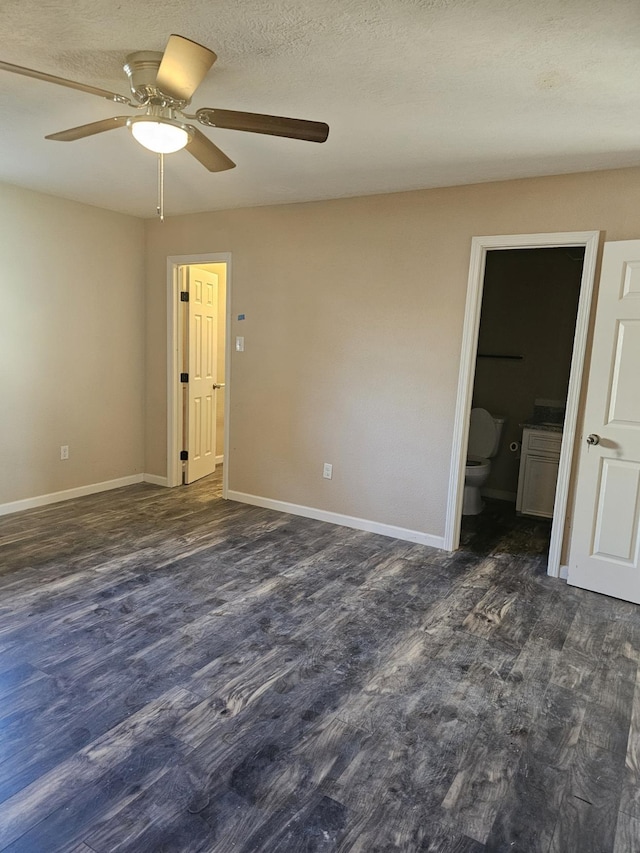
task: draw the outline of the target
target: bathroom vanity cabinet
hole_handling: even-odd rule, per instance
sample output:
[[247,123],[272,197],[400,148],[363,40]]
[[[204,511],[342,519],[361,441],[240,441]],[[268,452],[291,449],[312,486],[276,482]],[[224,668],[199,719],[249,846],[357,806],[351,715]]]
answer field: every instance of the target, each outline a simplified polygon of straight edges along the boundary
[[562,438],[562,432],[558,430],[553,431],[534,427],[530,428],[524,427],[521,451],[516,508],[520,514],[552,518],[553,512]]

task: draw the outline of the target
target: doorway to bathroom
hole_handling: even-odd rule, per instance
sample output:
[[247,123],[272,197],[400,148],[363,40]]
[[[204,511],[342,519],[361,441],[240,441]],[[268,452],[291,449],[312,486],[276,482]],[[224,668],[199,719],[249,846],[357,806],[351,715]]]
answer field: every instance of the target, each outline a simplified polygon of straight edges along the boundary
[[[487,465],[467,469],[465,495],[480,491],[482,498],[475,503],[463,499],[462,542],[471,533],[486,532],[486,536],[503,540],[507,536],[513,547],[546,551],[549,545],[578,305],[584,258],[584,246],[556,248],[494,250],[487,252],[471,410],[485,410],[495,419],[497,446]],[[484,471],[480,487],[467,484],[480,468]],[[468,441],[469,454],[473,451],[474,419],[472,415]]]
[[[453,551],[460,541],[470,413],[473,406],[505,419],[501,440],[482,491],[487,509],[471,521],[476,526],[508,523],[526,530],[526,520],[549,540],[548,573],[559,575],[574,440],[599,236],[598,232],[567,233],[473,238],[455,426],[445,545]],[[524,431],[529,428],[539,430],[534,446],[545,444],[536,461],[545,460],[530,468],[527,482],[533,498],[524,514],[519,498]],[[553,519],[546,518],[549,501],[550,493]]]

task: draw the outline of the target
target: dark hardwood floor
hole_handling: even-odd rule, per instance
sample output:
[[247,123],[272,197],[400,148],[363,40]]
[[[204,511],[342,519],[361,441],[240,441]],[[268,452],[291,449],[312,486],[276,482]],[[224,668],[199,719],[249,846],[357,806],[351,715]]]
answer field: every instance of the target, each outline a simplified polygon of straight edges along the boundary
[[171,490],[142,484],[0,519],[0,850],[27,853],[235,853],[348,853],[510,851],[568,853],[634,853],[640,850],[640,608],[566,586],[544,574],[548,524],[514,517],[493,503],[482,519],[466,520],[462,548],[454,554],[219,499],[219,479]]

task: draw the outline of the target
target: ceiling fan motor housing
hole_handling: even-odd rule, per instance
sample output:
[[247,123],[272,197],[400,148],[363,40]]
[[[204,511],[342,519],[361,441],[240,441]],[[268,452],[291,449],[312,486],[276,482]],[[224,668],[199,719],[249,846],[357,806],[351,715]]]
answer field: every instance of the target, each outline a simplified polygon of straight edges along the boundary
[[127,56],[123,67],[129,79],[131,91],[133,95],[140,104],[147,104],[158,92],[156,81],[157,75],[163,56],[162,52],[150,51],[138,51]]

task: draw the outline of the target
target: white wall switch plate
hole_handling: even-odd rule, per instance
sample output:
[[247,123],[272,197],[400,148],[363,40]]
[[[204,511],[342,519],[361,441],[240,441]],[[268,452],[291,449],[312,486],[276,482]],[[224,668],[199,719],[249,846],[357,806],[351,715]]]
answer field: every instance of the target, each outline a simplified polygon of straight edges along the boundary
[[64,445],[60,446],[60,459],[63,460],[68,460],[69,458],[69,446],[67,445]]
[[323,468],[323,477],[327,479],[332,479],[332,464],[330,463],[324,463]]
[[236,336],[235,348],[237,352],[243,352],[245,348],[244,345],[244,336]]

